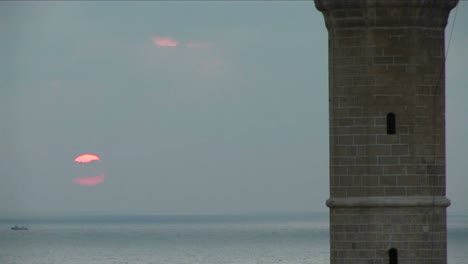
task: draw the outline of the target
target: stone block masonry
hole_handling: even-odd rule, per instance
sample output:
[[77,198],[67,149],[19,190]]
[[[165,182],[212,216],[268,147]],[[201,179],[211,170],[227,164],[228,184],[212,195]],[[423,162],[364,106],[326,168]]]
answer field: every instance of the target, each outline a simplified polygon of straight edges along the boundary
[[450,10],[457,4],[458,0],[315,0],[316,7],[323,13],[329,36],[329,90],[330,150],[330,199],[326,202],[330,208],[331,264],[365,263],[370,264],[396,263],[405,264],[446,264],[446,208],[450,203],[445,196],[445,81],[444,32]]

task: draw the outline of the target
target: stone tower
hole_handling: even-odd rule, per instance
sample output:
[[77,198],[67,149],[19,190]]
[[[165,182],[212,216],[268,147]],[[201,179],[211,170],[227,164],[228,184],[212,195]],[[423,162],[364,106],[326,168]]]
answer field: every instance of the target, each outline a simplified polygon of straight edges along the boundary
[[331,264],[447,264],[446,235],[446,209],[451,202],[445,197],[445,81],[444,31],[450,11],[459,0],[315,0],[316,7],[323,13],[329,36],[329,100],[330,134],[330,199],[326,202],[330,210],[330,222]]

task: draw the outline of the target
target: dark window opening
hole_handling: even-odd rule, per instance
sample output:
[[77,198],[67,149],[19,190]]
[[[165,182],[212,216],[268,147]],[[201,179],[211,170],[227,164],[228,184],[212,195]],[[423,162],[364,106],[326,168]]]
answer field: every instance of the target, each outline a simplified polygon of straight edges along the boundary
[[389,264],[398,264],[398,253],[396,248],[392,248],[388,251],[389,259]]
[[396,118],[394,113],[391,113],[387,114],[387,134],[396,134]]

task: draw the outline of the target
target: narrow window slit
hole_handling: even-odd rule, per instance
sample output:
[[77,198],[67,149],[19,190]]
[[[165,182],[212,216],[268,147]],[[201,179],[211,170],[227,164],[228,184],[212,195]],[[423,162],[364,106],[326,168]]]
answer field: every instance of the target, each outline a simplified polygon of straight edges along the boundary
[[396,118],[394,113],[388,113],[387,116],[387,134],[390,135],[396,134]]
[[398,264],[398,253],[396,248],[392,248],[388,251],[389,259],[389,264]]

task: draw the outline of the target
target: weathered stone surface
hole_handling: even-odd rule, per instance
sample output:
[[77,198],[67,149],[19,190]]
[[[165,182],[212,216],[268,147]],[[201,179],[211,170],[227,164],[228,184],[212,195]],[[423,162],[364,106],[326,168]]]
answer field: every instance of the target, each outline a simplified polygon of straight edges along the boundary
[[[444,31],[450,11],[459,0],[315,0],[316,7],[323,13],[329,36],[330,198],[326,203],[330,208],[331,240],[331,264],[389,263],[388,249],[398,248],[399,263],[421,264],[426,263],[446,263],[446,208],[450,202],[445,197],[445,90]],[[392,112],[395,116],[395,134],[388,134],[386,116]]]

